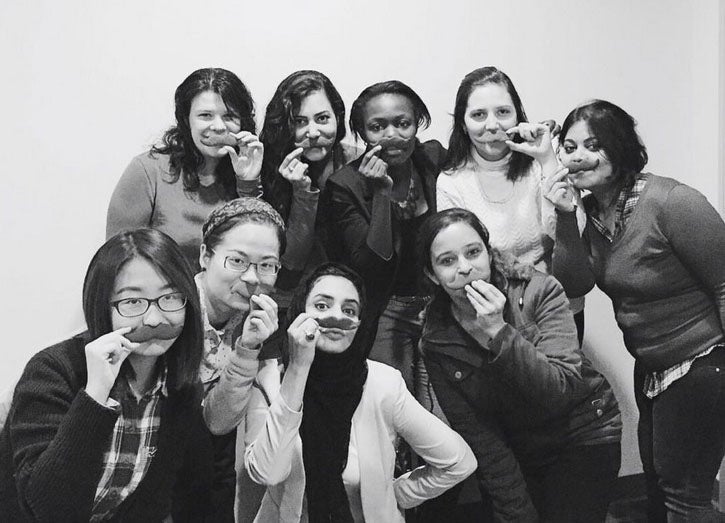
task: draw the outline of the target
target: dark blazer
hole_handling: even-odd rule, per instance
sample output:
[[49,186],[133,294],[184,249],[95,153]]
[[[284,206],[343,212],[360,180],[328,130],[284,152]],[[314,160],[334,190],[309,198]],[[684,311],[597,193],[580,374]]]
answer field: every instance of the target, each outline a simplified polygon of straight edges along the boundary
[[[401,266],[399,259],[401,238],[397,220],[391,211],[391,221],[382,226],[392,228],[394,254],[389,260],[383,259],[369,247],[366,241],[371,224],[374,189],[372,182],[361,175],[358,170],[362,156],[334,173],[328,180],[327,192],[329,210],[328,235],[328,253],[330,257],[348,265],[360,273],[366,284],[368,304],[377,316],[381,313],[391,295],[398,271],[409,269]],[[433,140],[423,143],[417,143],[411,159],[422,180],[425,198],[431,212],[436,212],[436,179],[441,170],[446,151],[438,141]]]
[[[0,436],[0,512],[2,521],[37,521],[67,522],[88,521],[104,459],[118,414],[100,405],[83,391],[87,381],[85,346],[90,340],[84,333],[37,353],[27,365],[17,385],[6,424]],[[162,405],[157,451],[145,476],[134,492],[120,505],[112,521],[142,521],[157,522],[172,514],[175,521],[199,521],[207,511],[212,460],[210,436],[203,422],[200,402],[201,386],[178,392],[170,390]]]
[[594,369],[582,354],[578,344],[575,325],[563,289],[556,279],[527,267],[519,271],[508,271],[505,287],[507,306],[504,316],[507,324],[493,339],[483,344],[469,335],[452,316],[448,295],[437,296],[428,308],[421,342],[426,368],[443,411],[452,426],[472,448],[479,464],[477,476],[481,490],[489,494],[498,519],[506,521],[536,521],[536,512],[527,491],[523,470],[544,466],[554,460],[559,451],[572,446],[619,442],[621,435],[621,418],[617,402],[606,379]]

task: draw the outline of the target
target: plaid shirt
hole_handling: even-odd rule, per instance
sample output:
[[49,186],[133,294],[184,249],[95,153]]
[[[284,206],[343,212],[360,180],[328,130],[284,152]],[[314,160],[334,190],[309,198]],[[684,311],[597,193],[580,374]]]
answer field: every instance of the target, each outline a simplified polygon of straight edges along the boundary
[[117,381],[111,392],[108,405],[121,411],[115,425],[109,449],[104,455],[103,471],[96,492],[90,521],[100,521],[111,518],[117,508],[137,487],[145,475],[156,452],[160,422],[160,408],[163,398],[167,397],[166,377],[168,368],[164,365],[155,385],[139,400],[136,399],[125,377]]
[[[597,202],[592,198],[587,198],[585,206],[588,217],[596,229],[611,243],[622,233],[638,202],[647,180],[645,174],[641,173],[636,177],[633,185],[629,188],[624,188],[618,196],[616,207],[614,232],[610,231],[598,217],[599,209]],[[695,359],[709,354],[717,345],[693,357],[662,371],[655,371],[647,375],[644,382],[643,391],[648,398],[652,399],[665,390],[678,379],[686,375]]]

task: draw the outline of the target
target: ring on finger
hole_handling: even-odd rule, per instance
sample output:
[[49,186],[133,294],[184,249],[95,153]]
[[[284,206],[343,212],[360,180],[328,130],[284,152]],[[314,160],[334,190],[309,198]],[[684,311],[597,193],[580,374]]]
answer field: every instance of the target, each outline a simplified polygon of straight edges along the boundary
[[305,333],[305,337],[308,341],[312,341],[313,340],[315,336],[315,332],[313,331],[306,331]]

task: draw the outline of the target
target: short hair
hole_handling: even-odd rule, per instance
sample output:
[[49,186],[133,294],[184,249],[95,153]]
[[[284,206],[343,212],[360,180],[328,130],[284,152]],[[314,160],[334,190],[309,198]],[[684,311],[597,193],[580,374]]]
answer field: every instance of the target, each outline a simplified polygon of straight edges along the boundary
[[257,198],[243,197],[227,202],[216,208],[210,213],[202,227],[202,243],[210,250],[215,249],[223,240],[227,232],[240,224],[250,222],[269,225],[274,229],[279,243],[279,257],[284,253],[286,245],[286,235],[284,221],[269,203]]
[[353,103],[350,112],[350,128],[356,135],[365,141],[365,124],[363,115],[366,104],[372,99],[380,95],[387,94],[394,94],[406,97],[412,103],[416,125],[419,131],[425,129],[431,124],[431,117],[428,109],[418,94],[411,88],[402,82],[395,80],[391,80],[374,84],[366,88],[361,92]]
[[267,106],[260,139],[264,145],[264,154],[261,177],[265,197],[286,220],[288,218],[292,195],[291,183],[278,173],[278,169],[286,155],[294,149],[295,118],[305,98],[315,92],[323,92],[328,98],[337,122],[336,136],[332,150],[332,157],[335,170],[344,164],[344,157],[340,143],[346,134],[345,121],[345,106],[342,97],[327,76],[315,70],[300,70],[289,75],[280,83]]
[[563,123],[560,135],[560,143],[564,142],[572,125],[579,121],[585,121],[591,134],[597,138],[600,146],[607,156],[612,165],[614,175],[625,187],[632,186],[636,174],[640,173],[647,163],[648,159],[646,148],[636,130],[636,122],[633,117],[617,105],[607,101],[596,99],[587,102],[577,107],[569,113]]
[[[193,72],[177,87],[174,98],[176,124],[167,130],[162,139],[162,144],[152,147],[152,153],[168,154],[172,179],[176,181],[181,175],[185,189],[192,191],[198,190],[200,185],[198,174],[205,161],[203,156],[194,144],[191,134],[189,119],[192,102],[201,92],[210,91],[219,95],[229,110],[239,115],[241,122],[241,129],[252,133],[256,132],[254,103],[250,92],[243,82],[232,72],[221,68],[203,68]],[[221,182],[230,193],[235,193],[235,177],[231,161],[226,157],[221,159],[217,168],[217,173]]]
[[[449,171],[462,167],[470,155],[471,142],[465,124],[465,115],[471,93],[475,88],[489,84],[497,84],[505,88],[512,99],[516,114],[517,123],[528,121],[521,99],[510,78],[502,71],[491,65],[473,70],[464,77],[457,91],[453,116],[453,125],[448,148],[448,152],[444,164],[444,169]],[[525,175],[533,162],[533,158],[525,154],[513,150],[506,177],[511,181],[516,181]]]
[[[490,256],[491,282],[500,290],[504,290],[503,278],[495,266],[489,231],[473,212],[460,208],[449,208],[429,216],[421,225],[418,235],[418,254],[428,272],[433,274],[433,268],[431,260],[431,252],[432,244],[439,233],[447,227],[456,223],[464,223],[470,226],[480,237]],[[436,286],[435,293],[445,292]]]
[[101,246],[90,262],[83,285],[83,310],[90,337],[95,339],[112,331],[111,298],[118,274],[129,261],[139,258],[145,260],[157,269],[168,280],[171,285],[186,296],[185,319],[182,332],[165,355],[168,368],[168,384],[170,389],[178,391],[197,384],[203,351],[203,323],[198,291],[194,279],[194,274],[179,247],[169,236],[155,229],[137,229],[118,233]]

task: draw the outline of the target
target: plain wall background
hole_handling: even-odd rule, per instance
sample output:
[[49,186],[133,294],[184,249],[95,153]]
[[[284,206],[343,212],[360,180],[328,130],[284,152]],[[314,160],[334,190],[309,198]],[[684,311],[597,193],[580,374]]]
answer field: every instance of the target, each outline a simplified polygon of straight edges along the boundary
[[[249,2],[136,1],[114,2],[83,1],[5,0],[0,6],[0,43],[2,122],[0,129],[3,184],[0,207],[3,254],[0,262],[1,316],[5,342],[0,375],[0,390],[11,385],[32,353],[83,328],[80,303],[82,279],[91,256],[104,240],[105,216],[110,194],[131,157],[147,149],[173,121],[173,90],[195,68],[214,66],[227,68],[238,74],[254,94],[259,122],[276,85],[290,72],[304,68],[319,69],[331,78],[349,106],[357,94],[370,83],[395,78],[410,84],[428,104],[434,123],[421,137],[447,142],[455,91],[464,74],[483,65],[497,65],[512,77],[531,120],[554,118],[560,122],[577,103],[592,97],[606,98],[628,110],[640,123],[639,129],[650,153],[649,171],[677,178],[701,191],[722,210],[722,61],[723,5],[716,0],[681,1],[671,0],[577,0],[497,2],[467,1],[367,1]],[[632,360],[624,350],[608,299],[596,291],[587,300],[585,350],[612,382],[624,413],[625,433],[622,475],[640,471],[634,428],[636,413],[632,391]]]

